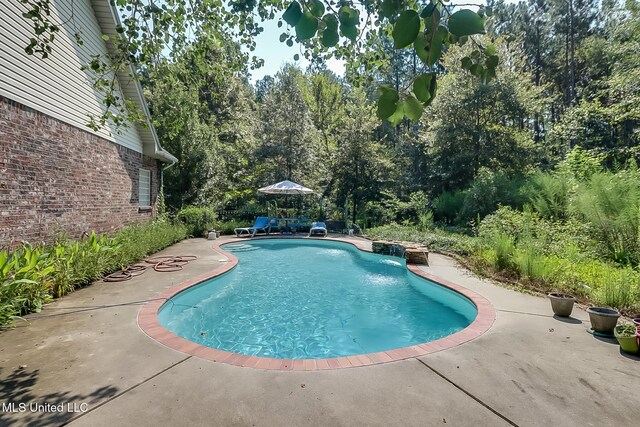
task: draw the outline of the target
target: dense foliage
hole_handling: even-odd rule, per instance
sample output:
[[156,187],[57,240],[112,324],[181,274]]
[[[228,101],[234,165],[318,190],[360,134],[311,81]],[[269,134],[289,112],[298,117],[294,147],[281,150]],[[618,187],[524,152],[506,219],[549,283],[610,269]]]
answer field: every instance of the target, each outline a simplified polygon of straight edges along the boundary
[[[116,95],[113,76],[115,72],[125,70],[132,65],[136,68],[155,68],[161,57],[169,55],[172,60],[179,59],[184,49],[197,49],[202,56],[208,53],[199,42],[193,43],[193,34],[222,34],[254,49],[256,36],[263,30],[260,23],[278,18],[278,27],[285,27],[278,40],[290,47],[299,42],[306,57],[317,62],[332,56],[347,59],[351,67],[368,73],[385,63],[389,57],[374,50],[379,38],[392,40],[393,49],[411,49],[422,64],[419,71],[415,68],[411,86],[401,89],[380,85],[377,113],[379,117],[396,124],[406,118],[416,121],[435,97],[437,85],[437,68],[441,55],[449,46],[466,44],[472,36],[485,33],[485,18],[491,16],[493,8],[482,6],[476,10],[459,9],[444,0],[432,0],[428,2],[377,0],[363,2],[323,0],[202,1],[194,2],[148,0],[111,0],[121,19],[114,34],[102,35],[115,48],[108,58],[97,52],[83,69],[94,74],[94,88],[103,93],[104,115],[91,118],[89,125],[96,130],[110,121],[118,125],[126,125],[126,118],[137,118],[131,104]],[[84,43],[81,31],[76,29],[73,13],[69,22],[59,22],[51,12],[51,0],[22,0],[28,9],[22,16],[32,24],[33,32],[25,49],[26,54],[39,54],[44,60],[53,53],[54,41],[61,28],[69,25],[79,45]],[[463,66],[484,83],[494,78],[499,59],[492,44],[472,39],[475,55],[467,57]],[[252,57],[253,66],[260,66],[264,59]]]
[[101,278],[104,274],[115,271],[140,260],[146,256],[185,238],[187,231],[187,226],[164,221],[156,221],[130,225],[117,232],[113,237],[101,236],[92,233],[87,239],[80,241],[69,241],[62,237],[55,243],[45,246],[27,244],[12,250],[0,250],[0,326],[10,323],[19,316],[32,312],[38,312],[45,303]]

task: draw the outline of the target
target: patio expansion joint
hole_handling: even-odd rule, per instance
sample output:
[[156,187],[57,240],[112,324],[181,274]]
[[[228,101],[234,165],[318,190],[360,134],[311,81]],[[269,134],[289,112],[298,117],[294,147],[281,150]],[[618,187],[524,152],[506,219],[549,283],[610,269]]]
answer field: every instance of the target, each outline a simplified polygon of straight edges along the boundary
[[416,358],[420,363],[437,375],[475,401],[506,422],[510,425],[516,427],[520,426],[493,408],[476,396],[462,387],[457,384],[453,381],[437,370],[426,363],[426,362],[419,358]]
[[552,318],[554,316],[553,315],[537,313],[533,313],[518,311],[499,309],[494,309],[498,312],[527,315],[531,316],[546,317]]
[[66,421],[60,426],[65,426],[70,424],[82,417],[94,411],[129,392],[146,383],[175,367],[192,358],[193,356],[190,355],[176,362],[145,379],[131,386],[119,393],[118,393],[104,401],[92,407],[88,410]]

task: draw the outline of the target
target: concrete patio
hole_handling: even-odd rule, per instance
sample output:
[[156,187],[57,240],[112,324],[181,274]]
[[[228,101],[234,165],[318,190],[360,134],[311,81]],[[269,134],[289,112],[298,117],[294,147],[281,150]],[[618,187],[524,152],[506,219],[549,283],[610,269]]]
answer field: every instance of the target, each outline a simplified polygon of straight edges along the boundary
[[[16,322],[16,327],[0,334],[0,425],[144,426],[185,425],[230,426],[366,425],[541,426],[571,426],[596,425],[637,426],[640,421],[640,358],[621,353],[616,342],[590,335],[587,312],[576,308],[571,319],[561,320],[553,318],[548,300],[506,289],[474,276],[447,257],[431,253],[431,266],[423,268],[431,274],[455,282],[486,297],[496,308],[496,321],[488,332],[476,339],[453,348],[417,358],[364,367],[313,372],[281,372],[239,367],[204,360],[169,349],[145,335],[137,325],[137,315],[144,301],[181,282],[211,270],[225,262],[224,256],[211,250],[211,241],[193,238],[170,247],[158,255],[198,255],[180,272],[160,273],[150,270],[128,282],[110,283],[98,282],[58,300],[27,322]],[[46,411],[30,411],[30,404],[41,404]],[[20,403],[26,404],[25,411],[20,413]],[[63,412],[52,412],[60,404]]]

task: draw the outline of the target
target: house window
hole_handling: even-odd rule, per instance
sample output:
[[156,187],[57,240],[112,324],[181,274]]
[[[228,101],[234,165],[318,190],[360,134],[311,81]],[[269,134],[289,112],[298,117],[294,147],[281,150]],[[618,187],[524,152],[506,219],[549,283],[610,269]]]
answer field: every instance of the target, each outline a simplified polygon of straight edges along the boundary
[[142,167],[139,171],[139,207],[151,207],[151,171],[147,169],[142,169]]

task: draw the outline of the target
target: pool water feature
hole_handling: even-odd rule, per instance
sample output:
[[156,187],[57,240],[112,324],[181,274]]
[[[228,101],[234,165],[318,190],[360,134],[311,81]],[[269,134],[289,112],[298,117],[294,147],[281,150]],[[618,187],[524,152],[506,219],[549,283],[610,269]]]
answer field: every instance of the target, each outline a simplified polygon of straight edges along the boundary
[[385,351],[440,339],[463,329],[476,319],[477,309],[470,300],[454,291],[419,277],[407,270],[403,259],[364,252],[347,243],[317,240],[293,239],[266,239],[222,245],[222,249],[232,253],[238,258],[238,265],[227,273],[194,286],[174,296],[163,305],[157,314],[160,324],[177,335],[205,346],[236,353],[265,357],[295,359],[320,359]]

